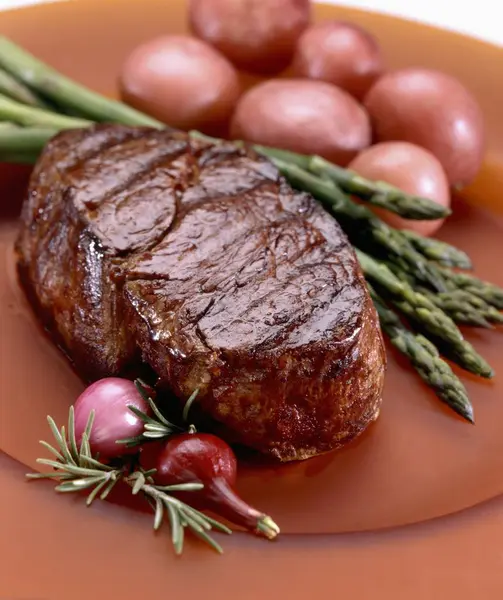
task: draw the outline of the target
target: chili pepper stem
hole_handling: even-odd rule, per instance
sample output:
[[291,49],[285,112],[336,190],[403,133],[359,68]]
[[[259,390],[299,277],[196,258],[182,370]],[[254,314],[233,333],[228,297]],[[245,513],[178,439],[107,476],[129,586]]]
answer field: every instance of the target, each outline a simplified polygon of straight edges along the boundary
[[257,526],[257,531],[264,535],[264,536],[270,540],[274,539],[280,534],[280,529],[276,523],[268,515],[258,521]]

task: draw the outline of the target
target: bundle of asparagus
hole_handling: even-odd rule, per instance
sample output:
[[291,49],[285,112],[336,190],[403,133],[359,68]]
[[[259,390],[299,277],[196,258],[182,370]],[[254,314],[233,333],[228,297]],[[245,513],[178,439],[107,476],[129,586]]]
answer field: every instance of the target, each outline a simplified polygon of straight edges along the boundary
[[[477,376],[491,378],[493,370],[464,338],[456,323],[484,327],[503,322],[503,290],[466,273],[457,272],[451,269],[471,270],[471,261],[464,252],[440,241],[389,227],[366,206],[353,202],[352,195],[371,205],[382,207],[408,219],[436,219],[448,216],[449,211],[428,199],[411,196],[383,182],[372,182],[317,156],[308,156],[256,145],[255,150],[269,158],[294,187],[309,192],[335,216],[355,247],[384,331],[394,346],[407,357],[420,376],[448,406],[468,421],[474,422],[473,409],[465,389],[441,354]],[[34,163],[45,144],[55,133],[64,129],[86,127],[96,122],[108,122],[161,128],[166,126],[120,102],[103,97],[55,71],[7,39],[0,37],[0,161]],[[193,137],[207,137],[197,132],[189,132]]]

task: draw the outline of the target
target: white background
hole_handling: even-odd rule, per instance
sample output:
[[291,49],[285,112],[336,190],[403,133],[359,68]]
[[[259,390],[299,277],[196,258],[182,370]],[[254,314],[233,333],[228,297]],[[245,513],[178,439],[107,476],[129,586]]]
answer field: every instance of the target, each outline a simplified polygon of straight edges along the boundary
[[[324,0],[329,2],[393,14],[421,21],[475,36],[503,46],[503,26],[500,17],[503,13],[503,6],[500,0],[425,0],[413,2],[405,0]],[[0,9],[9,8],[42,2],[47,0],[0,0]],[[1,32],[1,16],[0,18],[0,34]]]

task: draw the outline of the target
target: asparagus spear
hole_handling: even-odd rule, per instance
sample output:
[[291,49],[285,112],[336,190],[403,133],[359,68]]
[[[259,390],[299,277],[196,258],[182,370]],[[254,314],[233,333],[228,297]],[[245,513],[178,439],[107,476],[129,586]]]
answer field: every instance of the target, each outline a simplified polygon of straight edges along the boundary
[[358,197],[372,204],[391,211],[406,218],[421,220],[442,218],[452,214],[450,210],[429,199],[410,195],[384,182],[367,180],[356,173],[333,164],[318,156],[313,156],[310,162],[309,169],[312,173],[327,176],[345,192],[358,195]]
[[356,250],[360,264],[366,277],[386,291],[395,307],[404,315],[415,322],[431,336],[443,343],[450,357],[463,368],[473,373],[486,378],[491,378],[494,374],[493,370],[487,363],[463,337],[460,331],[453,321],[427,297],[415,291],[412,287],[398,279],[387,266],[360,251]]
[[388,336],[392,344],[411,361],[411,363],[425,383],[433,389],[438,397],[458,414],[470,422],[474,423],[473,409],[464,386],[446,362],[442,360],[436,347],[422,335],[411,332],[403,325],[397,315],[389,308],[373,288],[369,286],[372,299],[378,313],[382,329]]
[[412,287],[417,288],[421,285],[410,271],[408,264],[396,259],[391,260],[382,260],[381,262],[387,266],[398,279]]
[[[486,327],[492,324],[503,324],[503,314],[493,307],[489,305],[481,298],[464,289],[457,289],[444,294],[435,294],[430,292],[431,299],[448,314],[452,312],[453,314],[460,312],[466,315],[466,320],[460,320],[460,322],[476,325],[477,315],[481,322],[480,325]],[[474,323],[470,323],[470,315],[472,315]]]
[[419,280],[439,291],[447,291],[441,274],[402,236],[401,232],[390,227],[373,214],[368,208],[355,203],[331,181],[323,179],[305,171],[297,165],[285,162],[276,157],[270,157],[280,171],[290,182],[293,186],[309,192],[329,209],[334,214],[345,231],[355,245],[367,250],[374,249],[377,244],[388,255],[394,256],[408,264]]
[[503,310],[503,289],[491,283],[482,280],[466,273],[457,273],[441,267],[440,271],[445,280],[449,290],[462,289],[480,298],[490,305],[500,310]]
[[162,123],[120,102],[106,98],[99,94],[94,92],[64,76],[6,38],[0,36],[0,66],[12,76],[33,90],[61,105],[68,107],[87,117],[96,121],[107,121],[133,125],[141,125],[157,127],[164,127]]
[[7,96],[0,94],[0,118],[9,121],[25,126],[45,127],[60,130],[71,128],[86,127],[92,125],[91,121],[69,117],[49,111],[43,109],[26,106],[7,97]]
[[382,261],[393,273],[399,279],[426,296],[447,314],[457,323],[473,326],[489,328],[493,324],[503,324],[503,315],[494,307],[478,296],[473,294],[469,288],[457,288],[456,285],[451,285],[451,289],[444,293],[437,293],[422,286],[420,281],[415,278],[408,265],[399,259]]
[[49,108],[48,104],[45,102],[19,81],[4,70],[0,69],[0,93],[14,100],[30,106],[41,108]]
[[471,260],[467,254],[461,250],[451,245],[436,239],[424,237],[412,231],[404,230],[402,233],[414,247],[428,259],[447,267],[451,267],[470,270],[472,266]]
[[450,214],[450,210],[438,204],[427,198],[412,196],[386,183],[370,181],[347,169],[337,166],[318,156],[309,156],[262,146],[255,146],[256,151],[269,157],[295,165],[318,176],[326,178],[332,181],[343,191],[349,194],[355,194],[361,199],[409,219],[426,220],[444,218]]
[[[428,290],[419,289],[418,291],[427,297],[456,323],[477,327],[491,328],[491,323],[488,317],[490,317],[490,312],[486,312],[483,307],[474,305],[472,301],[473,296],[469,294],[465,295],[459,294],[463,290],[457,290],[451,293],[443,294],[432,293]],[[496,314],[501,317],[499,313]]]
[[0,128],[0,159],[6,160],[8,153],[18,155],[22,162],[29,164],[34,163],[47,142],[57,133],[58,129],[40,128],[23,128],[9,125],[9,127],[4,127]]

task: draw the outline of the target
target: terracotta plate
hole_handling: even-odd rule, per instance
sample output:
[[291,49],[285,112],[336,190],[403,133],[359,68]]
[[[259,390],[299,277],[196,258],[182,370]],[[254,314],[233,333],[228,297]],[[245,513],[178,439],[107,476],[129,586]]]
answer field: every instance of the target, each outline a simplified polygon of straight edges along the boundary
[[[0,598],[162,598],[177,594],[189,598],[330,598],[334,597],[417,599],[498,597],[502,596],[503,484],[503,332],[471,332],[469,338],[496,368],[497,378],[491,383],[464,376],[475,407],[477,423],[473,428],[451,415],[392,350],[382,418],[362,438],[342,452],[287,466],[242,465],[239,488],[254,504],[273,515],[285,532],[277,543],[267,543],[239,533],[224,541],[227,554],[220,558],[196,543],[188,543],[182,559],[173,558],[167,534],[150,534],[151,517],[117,505],[103,504],[86,511],[79,499],[55,496],[49,484],[27,485],[22,476],[40,453],[38,440],[49,436],[44,417],[49,413],[61,422],[82,385],[40,330],[17,285],[11,251],[20,200],[28,169],[2,166],[0,171],[0,446]],[[317,6],[317,19],[340,18],[357,22],[378,35],[390,67],[421,65],[442,69],[461,78],[478,96],[487,117],[489,136],[487,160],[478,181],[455,205],[455,215],[441,232],[445,239],[459,244],[473,256],[479,275],[503,285],[500,256],[503,252],[503,115],[503,50],[468,38],[394,18],[340,8]],[[185,31],[185,6],[183,0],[83,0],[18,10],[0,14],[1,31],[72,77],[102,92],[114,94],[117,73],[125,54],[139,42],[161,33]]]

